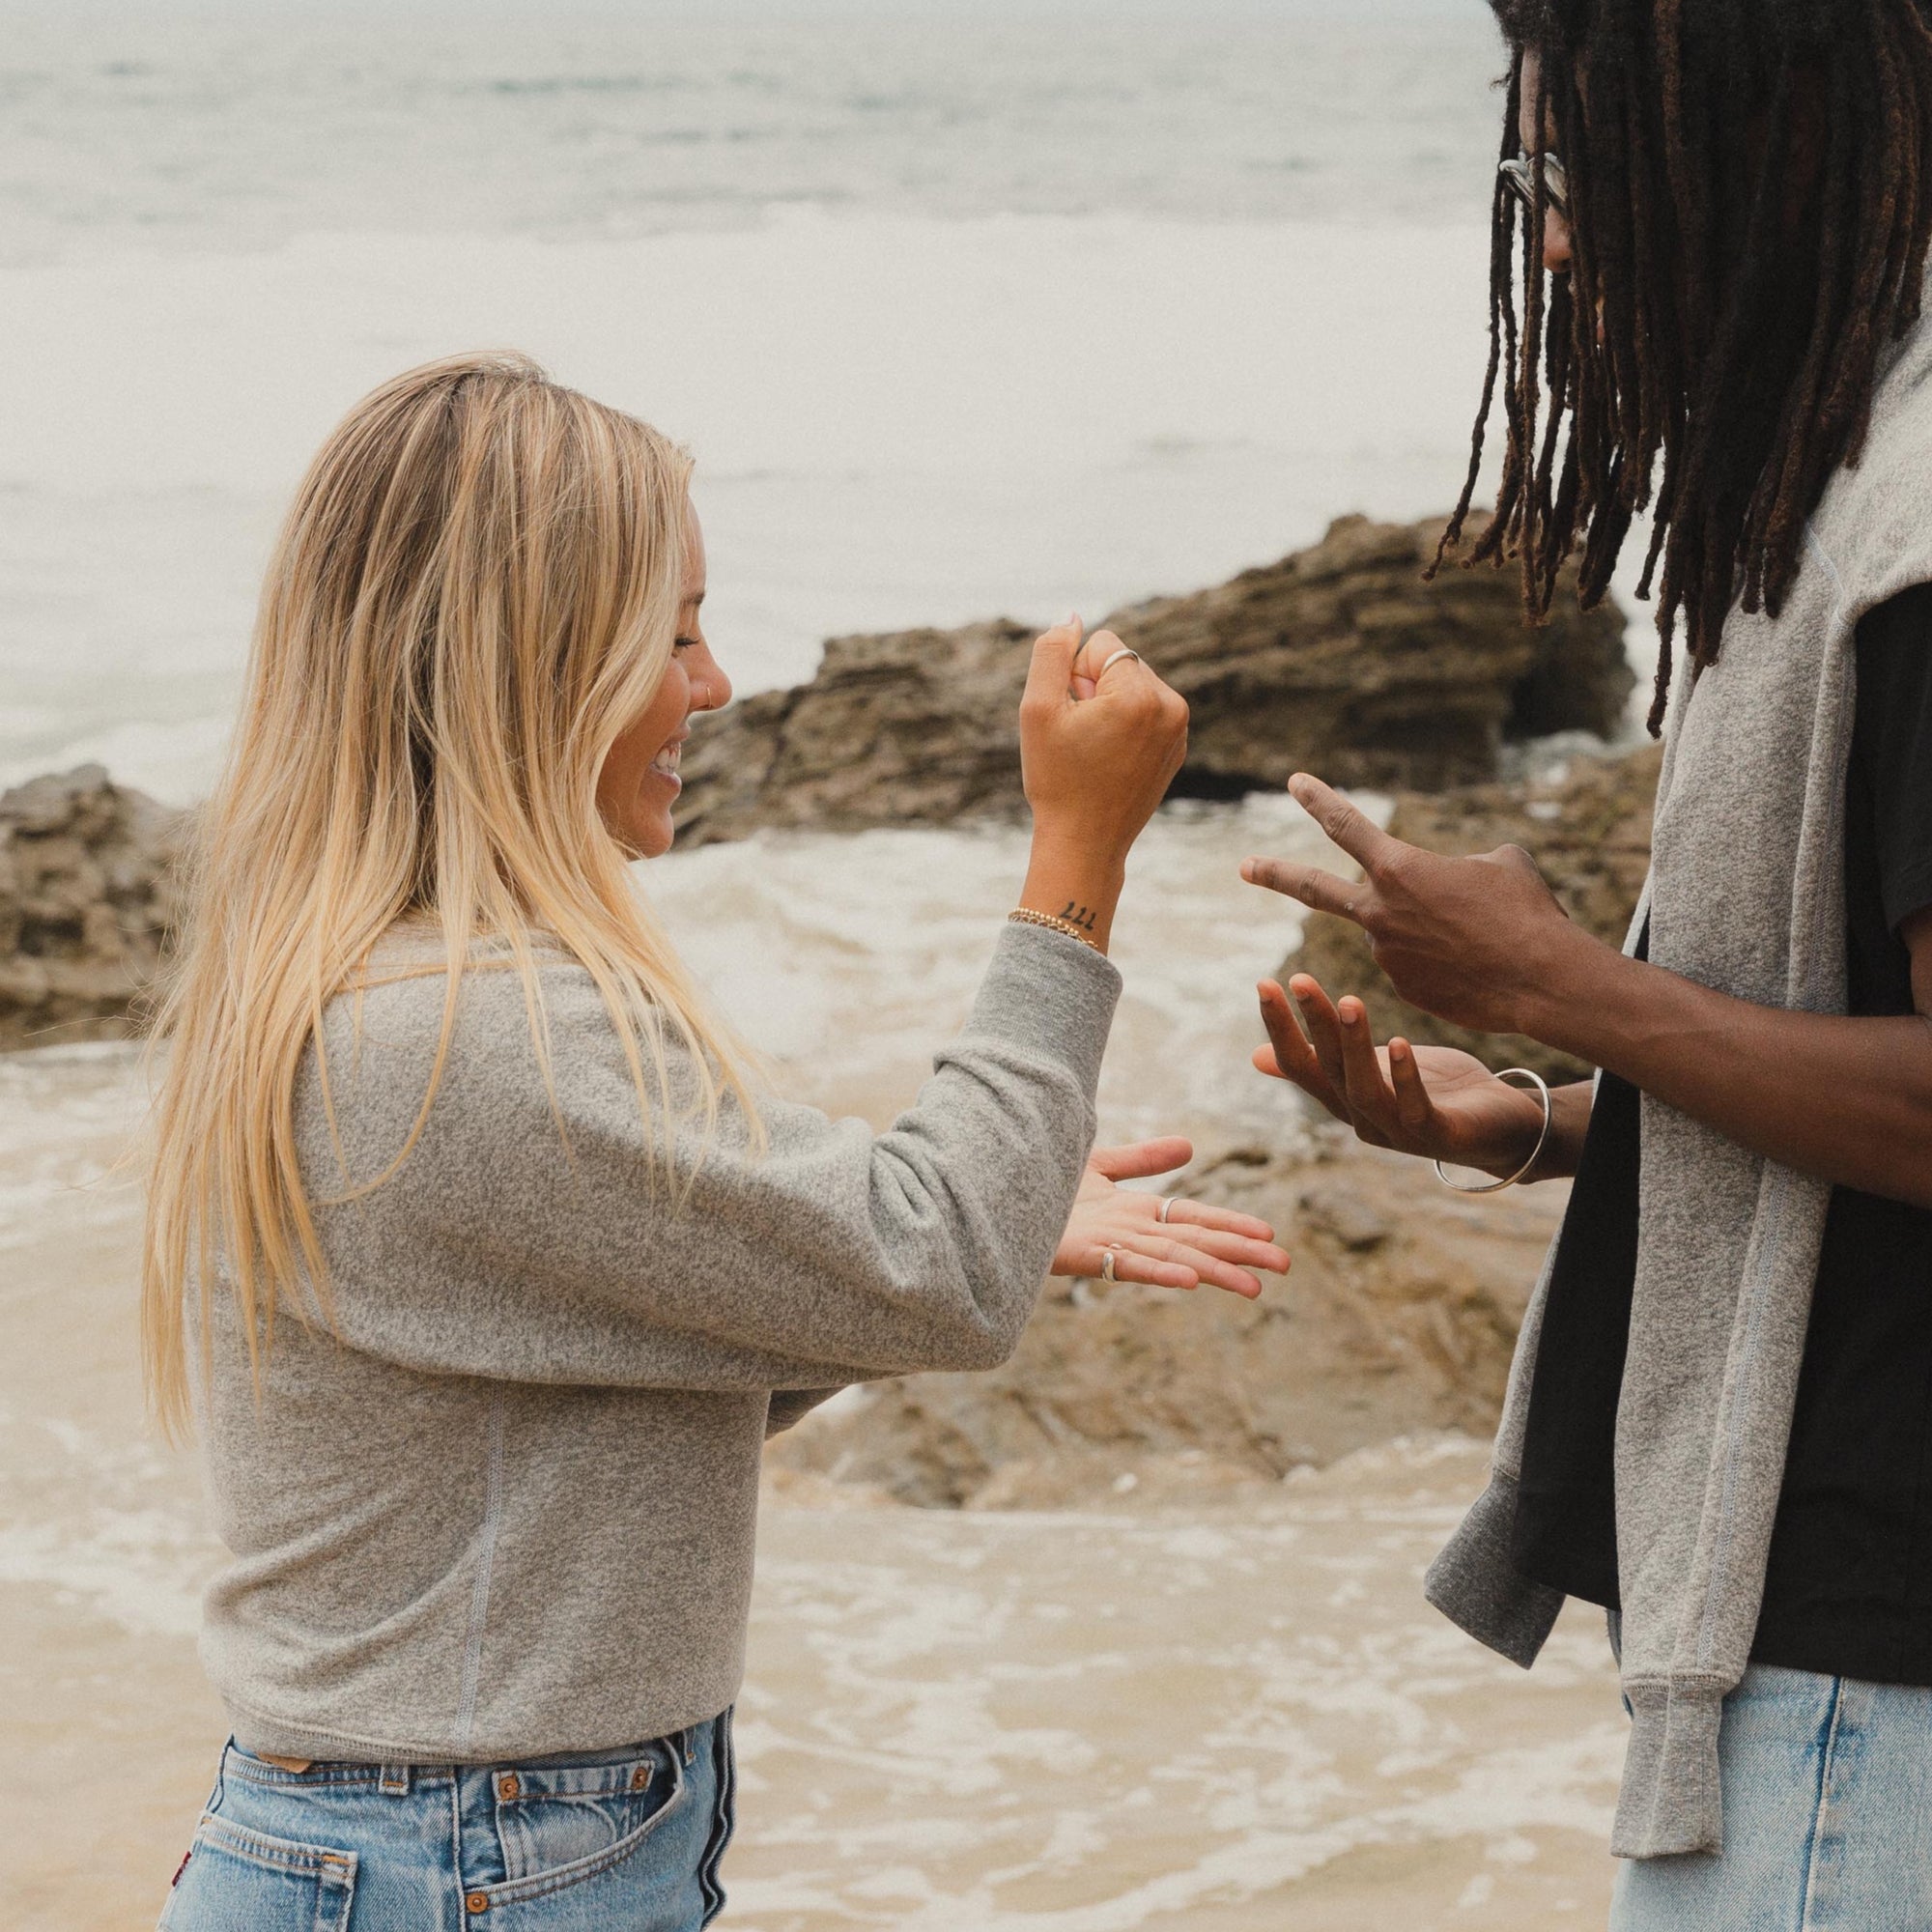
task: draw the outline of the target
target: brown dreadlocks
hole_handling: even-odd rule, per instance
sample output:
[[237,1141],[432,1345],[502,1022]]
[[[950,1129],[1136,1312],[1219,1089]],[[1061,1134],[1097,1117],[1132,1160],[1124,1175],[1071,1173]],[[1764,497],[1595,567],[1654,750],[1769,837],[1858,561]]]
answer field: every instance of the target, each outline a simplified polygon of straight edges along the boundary
[[[1499,178],[1492,215],[1491,351],[1467,479],[1442,552],[1459,543],[1480,472],[1486,425],[1501,379],[1509,439],[1495,514],[1468,560],[1521,556],[1528,614],[1547,614],[1561,566],[1578,549],[1584,607],[1602,600],[1635,514],[1652,509],[1654,531],[1639,595],[1657,585],[1662,654],[1650,728],[1661,729],[1680,612],[1694,674],[1715,660],[1732,604],[1776,613],[1799,570],[1805,524],[1834,470],[1860,459],[1885,348],[1918,321],[1932,209],[1932,0],[1491,0],[1514,49],[1502,156],[1518,155],[1520,111],[1526,103],[1567,169],[1574,260],[1568,274],[1544,273],[1545,183],[1527,206]],[[1524,103],[1524,51],[1539,52],[1538,100]]]

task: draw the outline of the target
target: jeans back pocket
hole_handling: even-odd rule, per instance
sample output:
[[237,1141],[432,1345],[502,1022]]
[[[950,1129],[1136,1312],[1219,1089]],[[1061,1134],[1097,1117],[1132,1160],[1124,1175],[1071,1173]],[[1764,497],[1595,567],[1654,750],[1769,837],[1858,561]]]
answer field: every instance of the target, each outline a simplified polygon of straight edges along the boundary
[[348,1932],[358,1859],[355,1852],[293,1841],[241,1827],[213,1814],[203,1816],[160,1922],[160,1932]]

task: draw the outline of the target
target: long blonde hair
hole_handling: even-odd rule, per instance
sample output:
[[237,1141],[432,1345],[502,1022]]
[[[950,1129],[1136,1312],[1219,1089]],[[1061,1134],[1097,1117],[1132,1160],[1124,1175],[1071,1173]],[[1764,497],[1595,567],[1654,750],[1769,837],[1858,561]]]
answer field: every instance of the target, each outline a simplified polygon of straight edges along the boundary
[[201,825],[186,930],[156,1023],[167,1049],[156,1104],[143,1270],[142,1349],[152,1405],[171,1434],[189,1422],[189,1302],[207,1349],[217,1257],[228,1276],[258,1379],[279,1303],[327,1317],[327,1270],[298,1156],[293,1091],[329,998],[357,981],[384,931],[410,916],[440,929],[447,994],[435,1065],[409,1143],[375,1186],[406,1159],[428,1116],[449,1047],[462,975],[482,940],[522,973],[539,1064],[551,1078],[531,933],[548,935],[592,974],[622,1040],[649,1126],[652,1096],[672,1120],[666,1038],[689,1050],[707,1130],[727,1092],[756,1120],[741,1053],[705,1009],[599,818],[595,793],[606,753],[651,697],[670,662],[678,617],[690,458],[648,425],[560,386],[521,355],[454,356],[406,373],[363,399],[329,437],[299,486],[266,577],[236,740]]

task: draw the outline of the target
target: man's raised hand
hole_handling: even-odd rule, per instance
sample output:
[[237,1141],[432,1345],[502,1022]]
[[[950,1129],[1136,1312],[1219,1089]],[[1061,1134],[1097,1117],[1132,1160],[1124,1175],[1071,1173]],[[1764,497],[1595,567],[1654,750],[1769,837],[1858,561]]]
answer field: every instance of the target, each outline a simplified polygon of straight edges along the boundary
[[1363,878],[1352,883],[1311,864],[1255,857],[1243,864],[1242,877],[1321,912],[1349,919],[1366,932],[1375,960],[1408,1003],[1455,1023],[1484,1032],[1534,1032],[1531,1009],[1535,997],[1562,977],[1551,970],[1560,950],[1586,938],[1574,927],[1524,850],[1510,844],[1475,858],[1447,859],[1394,838],[1332,788],[1306,775],[1296,775],[1289,789],[1332,841],[1362,867]]

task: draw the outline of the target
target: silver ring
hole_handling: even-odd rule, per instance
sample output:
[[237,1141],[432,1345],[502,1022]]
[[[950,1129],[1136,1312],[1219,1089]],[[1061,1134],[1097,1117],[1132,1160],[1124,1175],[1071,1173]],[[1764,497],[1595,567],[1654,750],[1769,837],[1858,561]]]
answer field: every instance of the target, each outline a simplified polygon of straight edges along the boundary
[[1095,684],[1117,664],[1124,659],[1131,659],[1137,662],[1144,662],[1139,652],[1124,646],[1113,652],[1100,668],[1095,676]]
[[1108,1283],[1115,1283],[1118,1279],[1116,1271],[1116,1248],[1109,1246],[1103,1250],[1101,1269],[1101,1278]]
[[1172,1209],[1175,1206],[1179,1197],[1170,1195],[1161,1198],[1157,1217],[1158,1221],[1164,1225],[1169,1222]]

